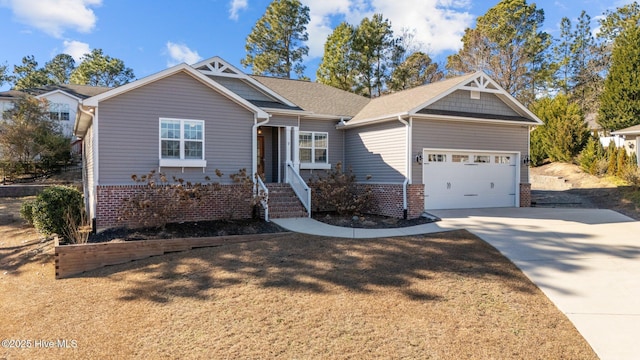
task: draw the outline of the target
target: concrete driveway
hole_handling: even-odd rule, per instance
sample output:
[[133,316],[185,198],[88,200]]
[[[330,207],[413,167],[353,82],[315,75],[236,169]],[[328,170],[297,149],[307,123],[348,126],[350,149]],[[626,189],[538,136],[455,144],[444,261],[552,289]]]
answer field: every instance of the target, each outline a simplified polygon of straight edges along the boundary
[[442,219],[437,225],[444,229],[466,229],[480,237],[495,247],[516,264],[568,317],[602,360],[640,359],[640,223],[611,210],[563,208],[503,208],[496,209],[439,210],[431,212]]

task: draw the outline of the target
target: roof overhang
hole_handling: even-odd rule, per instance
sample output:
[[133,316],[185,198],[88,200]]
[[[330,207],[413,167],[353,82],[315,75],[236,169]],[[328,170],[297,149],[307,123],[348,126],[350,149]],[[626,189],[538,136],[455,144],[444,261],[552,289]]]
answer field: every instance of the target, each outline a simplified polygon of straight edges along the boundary
[[95,107],[86,107],[79,103],[73,130],[74,135],[80,138],[84,138],[87,132],[93,121],[93,115],[95,112]]
[[169,68],[157,73],[113,89],[95,96],[86,99],[81,103],[87,107],[96,107],[101,102],[141,87],[153,82],[163,79],[181,72],[189,75],[208,87],[226,97],[255,114],[258,119],[265,119],[269,118],[268,113],[244,99],[205,75],[199,71],[186,64],[182,63],[173,67]]

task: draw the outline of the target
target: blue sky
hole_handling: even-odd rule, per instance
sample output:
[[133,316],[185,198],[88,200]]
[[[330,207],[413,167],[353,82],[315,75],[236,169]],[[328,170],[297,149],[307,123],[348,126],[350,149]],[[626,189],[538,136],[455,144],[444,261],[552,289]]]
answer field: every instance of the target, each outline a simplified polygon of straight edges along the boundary
[[[0,63],[8,64],[11,72],[14,64],[19,64],[23,56],[34,55],[41,66],[58,53],[68,53],[78,60],[81,55],[95,48],[102,48],[105,54],[122,59],[128,67],[133,69],[137,78],[149,75],[181,62],[191,63],[217,55],[239,67],[240,61],[245,55],[244,42],[257,20],[264,12],[270,1],[264,0],[0,0],[0,32],[2,40]],[[326,37],[339,22],[344,20],[356,25],[363,17],[380,12],[391,22],[397,36],[403,28],[415,30],[415,40],[437,61],[442,62],[462,45],[460,40],[465,28],[474,26],[476,17],[482,15],[499,1],[451,0],[302,0],[310,9],[312,21],[308,24],[310,55],[307,59],[307,76],[313,79]],[[632,2],[631,0],[528,0],[546,11],[545,31],[557,36],[558,24],[563,15],[575,20],[583,9],[596,20],[606,10]],[[594,19],[593,27],[598,26]]]

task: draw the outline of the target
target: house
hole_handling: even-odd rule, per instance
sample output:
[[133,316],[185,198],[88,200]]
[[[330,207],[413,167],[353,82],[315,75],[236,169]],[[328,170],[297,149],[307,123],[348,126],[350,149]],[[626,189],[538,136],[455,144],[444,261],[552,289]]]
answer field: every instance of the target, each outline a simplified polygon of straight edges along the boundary
[[624,140],[624,146],[628,154],[635,154],[637,161],[639,167],[640,165],[640,151],[638,150],[638,146],[640,143],[640,125],[636,125],[626,128],[622,129],[612,132],[612,135],[621,136]]
[[[529,130],[542,122],[483,72],[477,72],[370,100],[320,83],[247,75],[218,56],[192,65],[181,64],[81,101],[74,131],[84,142],[87,210],[97,229],[118,225],[117,208],[121,201],[140,189],[131,180],[132,174],[142,174],[152,169],[193,182],[202,182],[205,176],[215,178],[216,168],[228,175],[243,167],[265,179],[257,182],[266,189],[292,189],[308,214],[312,207],[308,179],[340,163],[352,168],[357,178],[372,190],[378,213],[391,216],[414,218],[431,209],[475,207],[507,207],[530,206],[530,187],[528,174]],[[219,216],[217,209],[227,206],[219,199],[212,199],[207,207],[184,215],[184,219],[195,220]],[[288,215],[272,212],[272,217]]]
[[49,104],[49,115],[51,119],[59,120],[64,134],[69,138],[73,138],[73,127],[79,102],[83,99],[93,96],[110,89],[106,87],[99,87],[84,85],[62,84],[60,85],[49,85],[37,88],[21,90],[11,90],[0,93],[0,110],[4,116],[5,112],[13,108],[13,103],[21,97],[29,95],[48,100]]

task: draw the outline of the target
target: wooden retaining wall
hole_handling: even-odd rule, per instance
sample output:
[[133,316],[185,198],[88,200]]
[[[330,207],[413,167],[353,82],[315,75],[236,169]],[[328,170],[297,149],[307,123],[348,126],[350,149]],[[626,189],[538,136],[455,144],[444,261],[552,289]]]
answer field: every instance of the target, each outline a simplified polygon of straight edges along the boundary
[[186,238],[130,241],[82,244],[78,245],[60,245],[56,237],[55,242],[55,279],[61,279],[106,266],[120,264],[149,257],[162,255],[167,253],[190,250],[195,248],[212,247],[228,244],[268,240],[280,234],[264,234],[224,236],[202,238]]

